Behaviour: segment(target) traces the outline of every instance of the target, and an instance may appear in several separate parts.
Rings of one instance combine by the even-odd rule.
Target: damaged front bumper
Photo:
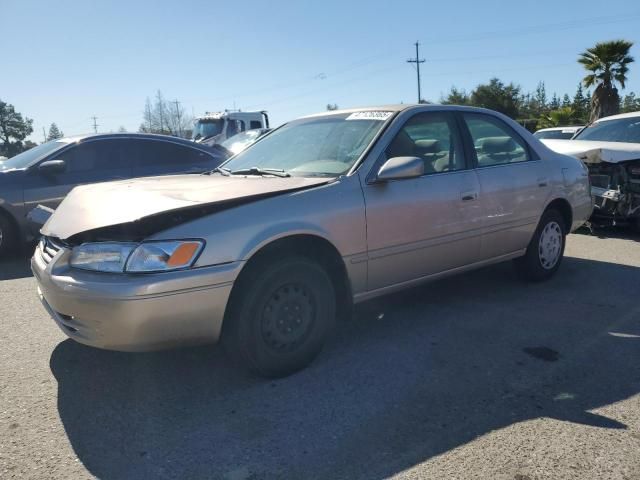
[[[78,270],[69,266],[70,251],[62,246],[43,242],[37,248],[31,261],[31,267],[38,284],[38,291],[43,304],[56,323],[67,336],[81,343],[105,349],[125,351],[147,351],[186,345],[209,343],[217,341],[220,335],[225,311],[233,284],[241,268],[241,262],[181,271],[152,274],[111,274]]]
[[[615,225],[622,224],[640,225],[640,162],[635,161],[614,164],[606,162],[587,164],[590,172],[591,192],[594,199],[594,210],[592,219],[594,223]]]

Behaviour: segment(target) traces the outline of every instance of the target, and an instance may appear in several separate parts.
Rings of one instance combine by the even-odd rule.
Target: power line
[[[171,103],[174,103],[176,107],[177,124],[179,136],[182,137],[182,132],[181,115],[181,111],[179,107],[180,102],[176,99]]]
[[[416,51],[416,55],[415,59],[407,59],[407,63],[416,63],[417,80],[418,103],[421,103],[422,99],[421,94],[421,89],[420,68],[420,64],[425,62],[425,59],[419,59],[419,42],[416,41],[415,46]]]
[[[98,117],[94,116],[90,118],[94,119],[93,120],[93,123],[94,133],[97,133],[97,127],[99,126],[96,122]]]

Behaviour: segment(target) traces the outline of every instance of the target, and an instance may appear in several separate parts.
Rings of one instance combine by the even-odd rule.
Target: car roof
[[[598,123],[606,121],[620,119],[627,118],[640,117],[640,111],[634,111],[636,112],[631,112],[620,114],[604,117],[597,120],[593,123]]]
[[[427,104],[407,103],[409,104],[394,104],[371,106],[325,111],[301,117],[299,118],[309,118],[320,117],[330,115],[346,114],[358,112],[371,111],[380,111],[395,112],[393,113],[414,109],[427,110],[431,109],[439,111],[445,110],[458,111],[496,113],[495,111],[479,107],[459,105]]]
[[[187,139],[168,135],[144,133],[132,133],[125,132],[121,133],[107,133],[81,134],[62,138],[57,141],[68,143],[78,143],[90,140],[119,139],[149,139],[170,142],[177,143],[196,148],[207,149],[207,147]]]

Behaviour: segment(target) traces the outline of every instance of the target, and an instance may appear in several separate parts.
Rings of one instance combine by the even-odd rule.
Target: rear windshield
[[[539,131],[533,134],[537,139],[571,139],[575,135],[575,131],[552,130],[550,131]]]

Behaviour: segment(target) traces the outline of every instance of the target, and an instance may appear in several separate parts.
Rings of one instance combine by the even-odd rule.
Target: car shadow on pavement
[[[5,280],[10,280],[28,277],[32,276],[32,274],[29,263],[30,258],[33,252],[25,248],[23,251],[13,253],[7,258],[0,258],[0,281]]]
[[[325,351],[310,368],[282,380],[257,379],[229,362],[217,347],[203,347],[147,354],[134,354],[100,351],[66,340],[55,347],[49,365],[58,382],[58,409],[69,439],[79,459],[92,474],[103,479],[144,478],[386,478],[493,431],[524,421],[545,417],[605,429],[626,429],[624,422],[593,410],[633,396],[640,392],[640,310],[636,300],[640,292],[638,268],[568,257],[557,276],[549,282],[529,285],[517,281],[509,265],[498,265],[370,302],[358,308],[352,320],[340,325]]]

